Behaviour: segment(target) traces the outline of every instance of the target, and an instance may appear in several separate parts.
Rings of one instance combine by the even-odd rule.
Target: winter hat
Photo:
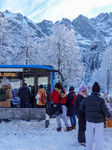
[[[23,83],[23,86],[27,86],[27,83]]]
[[[87,88],[83,85],[81,85],[79,89],[79,91],[84,92],[82,91],[87,91]]]
[[[100,91],[100,87],[98,83],[96,82],[95,82],[92,88],[92,92],[94,92],[99,93]]]
[[[43,88],[43,87],[42,83],[39,87],[39,88]]]
[[[11,84],[8,82],[5,84],[8,85],[11,87]]]
[[[74,91],[74,86],[70,86],[69,91],[70,93],[70,91]]]
[[[55,85],[55,89],[56,88],[63,90],[62,84],[59,82],[58,81]]]

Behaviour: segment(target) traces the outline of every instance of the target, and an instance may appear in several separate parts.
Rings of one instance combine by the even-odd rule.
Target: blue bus
[[[47,93],[51,93],[52,89],[53,90],[55,82],[55,73],[58,73],[60,76],[61,81],[63,82],[64,80],[63,76],[60,71],[53,69],[53,67],[52,66],[42,65],[0,65],[0,87],[2,84],[9,83],[11,84],[11,87],[13,96],[14,97],[10,100],[14,103],[18,102],[18,104],[20,100],[17,94],[20,87],[22,87],[24,82],[28,84],[27,85],[29,88],[31,92],[32,96],[31,102],[32,106],[30,107],[34,108],[37,107],[36,100],[35,101],[35,96],[37,93],[39,89],[39,85],[42,84],[43,84],[44,88],[47,92]]]

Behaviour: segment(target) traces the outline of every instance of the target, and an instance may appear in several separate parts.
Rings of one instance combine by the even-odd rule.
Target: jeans
[[[29,102],[27,102],[19,105],[21,106],[19,107],[24,108],[29,108]]]
[[[70,116],[71,125],[76,125],[76,120],[75,116]]]

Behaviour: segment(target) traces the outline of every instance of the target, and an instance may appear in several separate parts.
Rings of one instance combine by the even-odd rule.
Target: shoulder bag
[[[49,115],[52,116],[53,115],[58,116],[62,114],[63,113],[61,103],[61,92],[60,94],[60,99],[58,104],[51,104],[51,107],[49,111]]]

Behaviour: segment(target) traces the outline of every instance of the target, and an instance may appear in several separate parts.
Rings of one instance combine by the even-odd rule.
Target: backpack
[[[7,99],[6,94],[6,90],[3,90],[1,87],[0,92],[0,101],[5,101]]]
[[[75,106],[76,94],[75,95],[71,93],[69,93],[73,96],[73,100],[71,101],[70,101],[73,106]]]
[[[40,101],[43,103],[41,104],[46,104],[46,97],[45,92],[38,91],[41,93],[42,93]]]

